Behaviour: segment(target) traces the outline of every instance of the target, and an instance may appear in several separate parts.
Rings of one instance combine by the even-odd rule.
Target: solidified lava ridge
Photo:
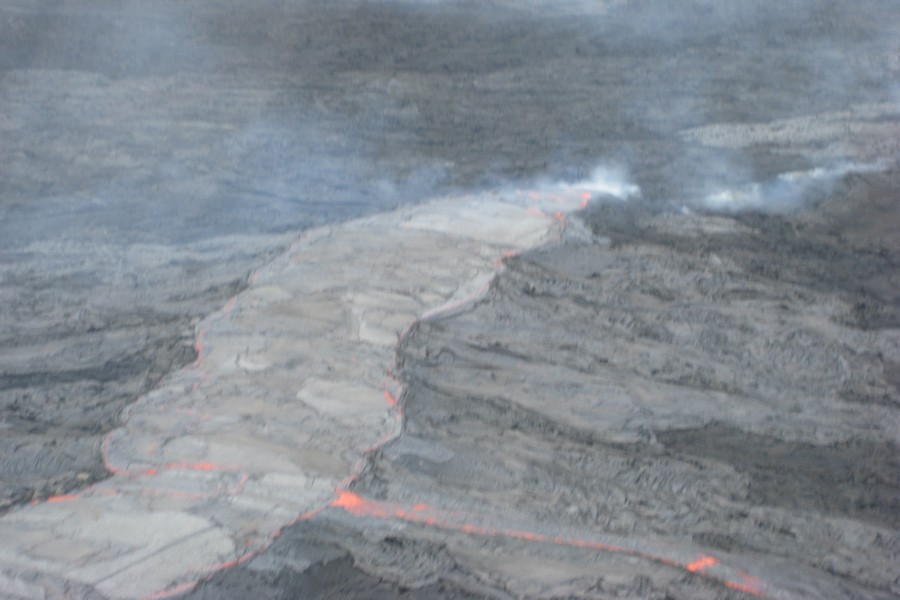
[[[391,376],[398,339],[416,320],[448,313],[484,293],[503,259],[558,236],[565,214],[585,206],[592,192],[570,186],[557,191],[499,193],[435,201],[305,233],[285,254],[254,274],[250,287],[198,326],[196,363],[173,374],[127,409],[123,425],[104,438],[101,451],[111,477],[81,492],[15,509],[0,520],[0,583],[16,597],[42,597],[51,590],[83,588],[113,598],[161,597],[183,592],[213,572],[247,559],[266,547],[286,525],[314,515],[334,501],[363,468],[367,453],[399,435],[402,424],[398,384]]]

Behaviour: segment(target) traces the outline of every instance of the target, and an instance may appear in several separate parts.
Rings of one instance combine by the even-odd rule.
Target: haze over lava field
[[[894,0],[749,2],[693,0],[425,1],[60,1],[4,0],[0,16],[0,598],[57,598],[890,598],[900,596],[900,235],[900,13]]]

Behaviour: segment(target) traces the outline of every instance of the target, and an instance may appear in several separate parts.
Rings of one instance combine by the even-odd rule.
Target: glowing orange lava
[[[389,501],[366,498],[349,489],[361,474],[370,455],[399,436],[402,426],[401,384],[389,372],[383,395],[386,403],[398,424],[397,431],[388,434],[364,451],[350,473],[335,491],[336,496],[328,505],[303,513],[285,526],[313,518],[327,508],[339,509],[358,517],[396,520],[484,537],[501,537],[539,544],[550,544],[632,556],[677,568],[721,583],[730,588],[754,595],[762,595],[765,587],[761,581],[743,571],[723,565],[718,558],[704,554],[685,560],[673,549],[657,549],[647,543],[632,545],[630,541],[619,544],[602,541],[611,537],[598,534],[595,539],[548,534],[522,529],[497,526],[485,515],[457,513],[430,506],[420,502],[407,505]],[[230,487],[223,483],[208,494],[149,487],[142,493],[176,497],[201,498],[213,494],[233,495],[240,492],[249,478],[240,465],[224,465],[207,462],[192,463],[176,462],[137,467],[116,465],[110,460],[110,447],[116,439],[117,431],[113,431],[104,438],[101,451],[105,466],[111,474],[130,478],[155,477],[166,471],[220,472],[234,474]],[[284,530],[280,529],[264,537],[245,542],[246,552],[235,559],[208,566],[201,570],[192,581],[175,583],[169,588],[147,597],[154,599],[168,598],[191,590],[204,578],[216,572],[244,563],[266,549]],[[531,200],[586,208],[592,196],[591,192],[577,190],[551,196],[537,191],[516,192]],[[449,313],[483,295],[489,289],[487,284],[466,297],[424,313],[416,322]],[[203,366],[206,356],[204,345],[205,329],[200,329],[194,344],[196,359],[190,368],[196,371],[204,383],[208,378]],[[47,498],[48,504],[78,500],[83,494],[64,494]],[[161,444],[160,439],[147,443],[146,450],[148,458],[158,455]],[[538,206],[527,206],[527,212],[541,218],[552,218]],[[226,316],[233,311],[237,303],[236,295],[228,301],[222,310]],[[520,250],[507,250],[498,261],[502,261],[519,255]],[[566,213],[562,210],[553,212],[553,219],[565,223]],[[209,417],[198,413],[188,416],[199,421]],[[401,334],[401,340],[415,327],[414,322]],[[94,493],[117,494],[118,490],[101,490]],[[258,278],[255,272],[250,278],[251,284]]]
[[[203,361],[204,357],[204,351],[203,340],[205,336],[205,330],[201,330],[198,334],[194,344],[194,348],[197,355],[196,359],[192,366],[194,369],[198,368]]]
[[[715,557],[703,555],[702,557],[686,566],[687,570],[694,572],[699,572],[701,573],[709,567],[716,565],[718,561]]]
[[[395,519],[417,524],[486,537],[502,537],[536,543],[552,544],[611,553],[623,554],[681,569],[719,582],[730,588],[758,596],[763,595],[764,587],[760,581],[743,571],[725,566],[715,557],[703,554],[689,562],[680,560],[675,551],[656,552],[584,538],[548,535],[532,531],[477,524],[484,519],[475,514],[467,515],[453,514],[418,502],[408,507],[392,502],[366,498],[346,488],[340,488],[330,506],[356,516],[381,519]]]
[[[66,494],[64,495],[58,495],[49,497],[46,501],[49,503],[63,502],[77,500],[81,496],[77,494]]]
[[[758,596],[762,596],[764,591],[765,587],[762,581],[739,569],[734,569],[741,581],[735,581],[731,580],[723,582],[727,587]]]
[[[360,496],[346,489],[340,489],[337,498],[331,502],[331,506],[342,508],[348,512],[359,515],[368,514],[374,511],[375,507],[374,503],[368,502]]]

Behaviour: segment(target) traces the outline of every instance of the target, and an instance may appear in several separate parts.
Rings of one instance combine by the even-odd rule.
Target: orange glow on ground
[[[49,503],[53,503],[71,501],[79,499],[81,495],[73,494],[67,494],[63,495],[58,495],[49,497],[46,501]]]
[[[182,593],[184,593],[194,589],[199,582],[197,581],[193,581],[180,584],[158,593],[145,596],[143,600],[161,600],[167,598],[173,597]]]
[[[200,365],[204,358],[204,350],[203,341],[205,334],[205,330],[201,330],[198,334],[197,338],[195,342],[194,347],[197,357],[192,366],[196,369]]]
[[[704,554],[689,562],[678,560],[673,551],[657,553],[584,538],[553,536],[527,530],[498,527],[476,524],[484,520],[476,515],[464,515],[454,514],[420,503],[415,503],[408,508],[397,503],[367,498],[345,488],[340,488],[335,499],[328,505],[356,516],[383,519],[396,519],[412,523],[486,537],[501,537],[535,543],[544,543],[627,555],[677,568],[718,582],[726,586],[753,595],[762,596],[764,587],[759,580],[740,570],[726,567],[715,557]]]
[[[736,572],[741,581],[726,581],[725,585],[730,588],[754,595],[759,596],[763,595],[765,587],[762,581],[739,569],[736,569]]]
[[[366,514],[366,502],[362,497],[348,490],[338,490],[338,495],[336,499],[331,502],[331,506],[342,508],[348,512],[355,514]]]
[[[234,467],[225,467],[211,463],[197,463],[193,464],[189,463],[169,463],[162,468],[169,470],[177,469],[180,470],[208,471],[233,471],[238,469]]]
[[[709,567],[716,565],[719,561],[717,559],[711,556],[704,555],[697,560],[687,565],[686,566],[687,570],[694,572],[699,572],[701,573]]]
[[[703,554],[689,562],[680,560],[672,549],[645,550],[608,543],[594,539],[556,535],[500,526],[485,515],[454,513],[419,502],[409,505],[363,497],[349,489],[364,470],[368,456],[398,437],[400,426],[397,432],[388,434],[364,451],[350,473],[335,491],[335,498],[328,504],[299,515],[284,527],[313,518],[327,508],[340,509],[353,516],[402,521],[482,537],[500,537],[538,544],[551,544],[602,552],[623,554],[662,564],[719,582],[729,588],[760,596],[766,587],[760,580],[743,571],[725,566],[715,557]],[[119,432],[113,431],[104,438],[101,449],[105,466],[111,474],[131,478],[154,477],[165,471],[188,471],[233,473],[234,482],[222,483],[211,493],[195,493],[149,486],[142,493],[180,498],[200,499],[214,495],[236,495],[250,478],[240,465],[224,465],[208,462],[171,462],[150,467],[113,464],[110,458],[110,448]],[[174,582],[172,586],[148,597],[155,599],[172,597],[193,589],[199,582],[217,572],[246,562],[266,549],[284,530],[279,529],[244,543],[245,553],[235,559],[208,566],[197,573],[194,581]],[[591,198],[590,191],[572,191],[562,194],[550,195],[536,191],[517,192],[534,201],[546,200],[570,207],[587,208]],[[398,422],[402,427],[403,412],[400,402],[402,385],[390,375],[382,396]],[[207,382],[209,377],[203,366],[206,356],[204,344],[205,328],[198,332],[194,345],[197,356],[190,368],[196,371],[203,382]],[[449,313],[481,296],[488,289],[486,285],[469,296],[451,304],[424,313],[417,321]],[[47,498],[48,504],[80,499],[81,494],[64,494]],[[157,440],[147,444],[147,458],[158,456],[162,443]],[[530,215],[546,219],[552,218],[538,206],[531,206],[526,209]],[[237,302],[236,295],[225,304],[223,312],[226,316],[234,310]],[[115,489],[96,489],[92,486],[86,492],[114,495],[120,492]],[[506,250],[498,262],[518,256],[520,250]],[[564,223],[567,215],[563,210],[554,211],[552,219]],[[193,412],[188,416],[201,422],[209,416]],[[250,278],[251,285],[259,277],[255,272]],[[414,323],[401,336],[401,340],[414,327]],[[203,384],[197,381],[195,389]]]

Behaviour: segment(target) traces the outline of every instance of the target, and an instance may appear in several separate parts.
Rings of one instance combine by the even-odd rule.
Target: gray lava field
[[[746,2],[734,0],[125,0],[0,0],[0,598],[370,599],[897,598],[900,592],[900,69],[900,12],[894,0]]]

